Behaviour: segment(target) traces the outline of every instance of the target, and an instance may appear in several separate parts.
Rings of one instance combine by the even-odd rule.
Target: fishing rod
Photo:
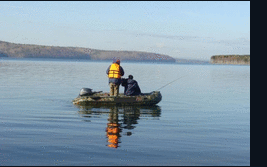
[[[178,78],[170,82],[156,90],[157,91],[172,83],[186,76],[186,75],[183,76]]]

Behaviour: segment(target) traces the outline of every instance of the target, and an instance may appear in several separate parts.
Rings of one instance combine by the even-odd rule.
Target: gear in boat
[[[121,93],[117,96],[110,96],[108,92],[96,91],[92,91],[92,89],[88,88],[82,88],[79,93],[78,97],[73,100],[73,104],[80,105],[154,105],[160,102],[162,98],[160,91],[153,91],[149,93],[142,93],[141,95],[131,96],[127,96]]]

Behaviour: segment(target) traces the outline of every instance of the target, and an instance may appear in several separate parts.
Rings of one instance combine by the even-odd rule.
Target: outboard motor
[[[92,89],[88,88],[82,88],[80,91],[79,95],[82,96],[88,96],[93,94]]]

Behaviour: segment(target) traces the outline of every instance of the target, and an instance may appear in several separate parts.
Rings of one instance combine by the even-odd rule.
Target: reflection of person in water
[[[121,138],[120,133],[120,124],[118,122],[118,110],[117,106],[115,106],[110,108],[109,119],[108,118],[109,123],[107,123],[106,134],[108,139],[108,143],[110,143],[106,146],[110,147],[117,148],[118,146],[120,136]]]
[[[136,108],[138,107],[130,106],[126,106],[122,109],[124,110],[123,117],[123,124],[122,128],[126,129],[131,130],[135,128],[136,127],[132,125],[134,124],[138,124],[137,121],[139,119],[140,113],[140,109]],[[131,132],[127,132],[126,135],[129,136],[132,134]]]

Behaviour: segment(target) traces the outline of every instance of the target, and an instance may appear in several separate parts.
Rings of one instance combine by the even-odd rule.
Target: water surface
[[[132,74],[138,82],[143,93],[154,91],[174,80],[180,78],[176,81],[160,89],[163,99],[156,107],[112,107],[106,108],[80,107],[72,104],[72,100],[77,97],[81,88],[86,87],[91,88],[95,91],[109,92],[108,79],[105,72],[110,62],[71,61],[67,60],[25,59],[20,60],[0,59],[0,165],[135,165],[232,165],[250,165],[250,66],[226,65],[199,65],[177,64],[131,63],[120,63],[125,72],[125,77]],[[122,86],[119,92],[123,92]]]

